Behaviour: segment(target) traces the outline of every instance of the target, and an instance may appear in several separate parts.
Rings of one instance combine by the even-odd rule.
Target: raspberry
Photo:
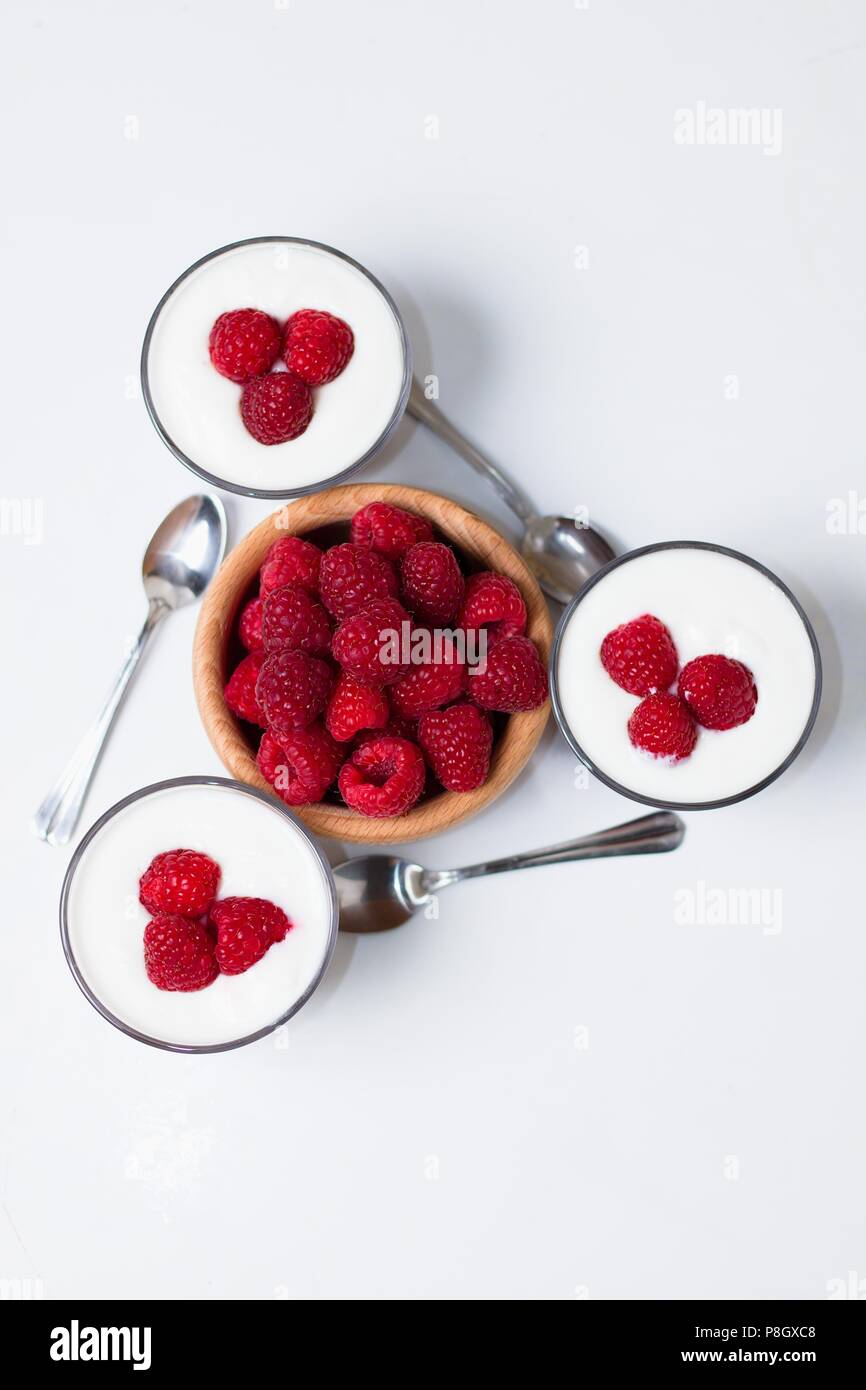
[[[641,697],[657,691],[668,690],[676,678],[679,663],[676,649],[669,631],[659,619],[649,614],[645,614],[607,633],[600,648],[601,663],[615,683],[630,694]]]
[[[257,683],[265,658],[264,651],[254,651],[245,656],[229,678],[224,690],[224,697],[228,707],[237,717],[262,726],[265,726],[265,719],[256,694]]]
[[[396,573],[391,562],[371,550],[349,543],[332,546],[323,556],[320,572],[320,592],[322,601],[328,610],[339,619],[349,617],[371,600],[398,596],[398,587]]]
[[[454,553],[446,544],[430,541],[421,541],[410,547],[401,557],[401,585],[406,604],[420,619],[433,623],[446,623],[456,618],[463,601],[465,584]]]
[[[212,364],[221,375],[238,384],[244,384],[268,372],[277,359],[280,349],[280,326],[274,318],[260,310],[245,308],[226,312],[219,316],[212,327],[209,338],[209,351]]]
[[[407,640],[411,642],[411,624],[406,612],[396,599],[372,600],[338,626],[333,636],[332,653],[341,666],[359,679],[372,685],[382,686],[393,683],[406,673],[408,666],[390,658],[402,654],[404,622],[408,625]],[[396,634],[397,652],[392,651],[395,639],[391,634]]]
[[[264,648],[267,653],[284,648],[304,651],[311,655],[325,655],[330,651],[331,629],[328,614],[322,605],[313,599],[307,591],[297,584],[289,584],[270,592],[264,604],[262,635]]]
[[[139,901],[153,917],[175,913],[192,918],[199,917],[207,911],[217,892],[221,874],[220,866],[205,853],[189,849],[178,849],[157,854],[139,880]]]
[[[518,587],[506,576],[488,571],[472,574],[467,580],[463,604],[459,617],[459,626],[466,630],[486,629],[489,639],[524,634],[528,613]]]
[[[628,720],[628,732],[631,743],[636,747],[658,758],[662,758],[674,763],[689,757],[695,746],[697,731],[688,709],[684,702],[676,695],[663,691],[644,696]]]
[[[322,552],[316,545],[297,536],[285,536],[275,541],[268,551],[260,570],[260,593],[263,598],[273,590],[289,583],[296,583],[314,595],[318,594],[320,568]]]
[[[391,688],[391,697],[394,710],[403,717],[414,718],[451,702],[466,691],[467,679],[466,664],[461,661],[454,643],[431,637],[431,653],[430,660],[416,664]]]
[[[178,914],[158,915],[146,925],[144,933],[144,960],[146,973],[150,981],[161,990],[183,992],[195,991],[211,984],[219,972],[215,956],[214,943],[204,926]]]
[[[476,706],[468,703],[453,705],[443,710],[429,712],[421,716],[418,725],[418,741],[434,772],[444,788],[456,792],[468,792],[482,785],[486,780],[489,770],[493,736],[493,730],[487,715]]]
[[[248,651],[259,651],[263,648],[262,629],[263,601],[260,597],[255,597],[246,604],[240,615],[238,629],[241,642]]]
[[[351,674],[344,671],[337,678],[325,716],[325,725],[329,733],[340,742],[348,742],[360,729],[383,728],[388,721],[390,711],[388,697],[383,691],[360,682]]]
[[[278,733],[289,732],[308,726],[321,714],[327,703],[334,680],[333,670],[325,662],[304,652],[283,649],[268,656],[261,669],[256,688],[256,694],[267,724]]]
[[[752,673],[743,663],[719,654],[712,654],[699,657],[687,663],[679,675],[678,693],[686,703],[697,722],[707,728],[718,730],[727,730],[747,722],[755,712],[758,694]]]
[[[423,756],[417,747],[406,739],[384,736],[356,748],[340,772],[338,784],[345,803],[362,814],[373,817],[388,817],[402,815],[417,801],[424,787],[426,771]]]
[[[257,758],[259,769],[284,801],[291,806],[310,804],[321,800],[328,788],[336,779],[344,754],[319,722],[304,729],[276,737],[268,731],[263,735]]]
[[[325,311],[303,308],[290,316],[284,328],[282,356],[287,368],[311,386],[321,386],[334,380],[346,368],[354,349],[354,340],[351,328],[341,319]]]
[[[243,423],[250,434],[263,445],[276,445],[295,439],[305,431],[312,417],[313,407],[309,386],[290,372],[278,372],[257,378],[245,385],[241,398],[240,407]]]
[[[270,945],[283,940],[293,925],[282,910],[267,900],[245,897],[229,897],[214,903],[208,918],[217,931],[215,956],[220,972],[227,975],[236,975],[244,972],[264,956]]]
[[[515,635],[502,638],[489,648],[486,657],[486,668],[478,667],[474,668],[469,681],[469,696],[485,709],[511,713],[531,710],[541,706],[547,698],[548,690],[547,674],[534,643],[525,636]]]
[[[359,510],[351,521],[351,539],[354,544],[369,548],[392,560],[396,560],[412,545],[422,540],[433,541],[433,528],[425,518],[386,503],[372,502]]]

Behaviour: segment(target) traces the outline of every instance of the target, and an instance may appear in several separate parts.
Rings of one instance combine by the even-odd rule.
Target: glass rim
[[[568,603],[557,624],[549,660],[549,681],[551,702],[556,724],[571,749],[586,768],[606,786],[631,800],[654,808],[686,812],[717,809],[738,803],[755,795],[780,777],[800,754],[813,729],[820,705],[823,679],[821,655],[813,625],[800,602],[785,583],[776,574],[754,558],[727,546],[709,542],[683,540],[660,542],[636,548],[614,558],[592,577]],[[814,691],[809,714],[798,740],[782,762],[770,773],[752,786],[726,797],[698,802],[660,800],[631,790],[604,772],[583,749],[571,730],[564,712],[560,696],[558,676],[559,653],[566,629],[575,610],[593,587],[614,569],[640,556],[661,550],[694,549],[716,552],[745,563],[771,581],[789,600],[802,622],[811,646],[815,673]]]
[[[411,345],[403,318],[393,298],[384,286],[365,266],[337,248],[308,238],[264,235],[230,242],[206,254],[187,267],[171,284],[161,297],[151,315],[145,332],[140,359],[140,378],[143,397],[150,420],[162,441],[178,461],[210,485],[238,495],[276,501],[310,495],[343,482],[371,461],[389,439],[405,413],[411,387],[413,367]],[[394,317],[400,336],[403,353],[403,380],[399,397],[389,420],[380,435],[358,460],[320,482],[289,489],[270,489],[256,488],[222,479],[191,459],[172,438],[162,423],[151,393],[149,377],[149,354],[151,342],[160,314],[173,294],[188,277],[211,260],[242,247],[266,243],[302,245],[328,253],[358,270],[380,293]]]
[[[300,819],[283,804],[266,793],[234,779],[207,775],[192,775],[161,780],[134,791],[112,805],[93,823],[77,845],[65,872],[59,901],[59,918],[61,941],[67,964],[79,988],[87,1000],[106,1021],[133,1039],[164,1051],[186,1054],[206,1054],[230,1051],[266,1037],[291,1019],[306,1003],[318,987],[325,975],[333,957],[339,928],[339,903],[332,869],[319,844]],[[180,786],[217,786],[244,793],[283,815],[298,829],[311,848],[322,870],[329,898],[330,916],[328,939],[322,962],[309,985],[287,1011],[273,1022],[251,1033],[227,1042],[207,1044],[180,1044],[153,1037],[116,1016],[94,991],[77,962],[70,938],[68,918],[69,897],[74,876],[89,845],[106,824],[129,805],[152,794]]]

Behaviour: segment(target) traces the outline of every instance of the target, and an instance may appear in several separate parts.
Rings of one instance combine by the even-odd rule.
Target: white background
[[[2,1038],[1,1275],[58,1296],[480,1298],[824,1296],[853,1270],[864,1279],[864,968],[863,871],[864,535],[827,533],[827,503],[864,488],[866,15],[854,0],[435,2],[203,0],[135,4],[34,2],[5,7],[4,496],[43,499],[44,543],[4,534]],[[453,888],[439,916],[373,939],[341,941],[331,976],[286,1036],[223,1056],[183,1058],[140,1047],[107,1026],[77,992],[60,952],[55,905],[68,854],[33,839],[27,818],[92,717],[142,613],[138,558],[155,522],[196,485],[157,440],[135,387],[142,331],[163,288],[194,259],[225,241],[266,232],[312,236],[347,250],[385,280],[407,316],[420,371],[439,374],[442,407],[527,487],[542,510],[586,505],[622,548],[680,537],[716,540],[755,554],[795,588],[823,643],[827,691],[817,731],[796,767],[760,797],[726,811],[690,816],[684,850],[658,859],[566,866]],[[127,791],[161,777],[221,770],[197,719],[189,672],[195,612],[183,611],[161,631],[113,736],[81,828]],[[600,785],[575,786],[574,760],[553,727],[527,774],[477,821],[417,849],[435,867],[545,844],[625,820],[640,810]],[[365,477],[431,485],[510,525],[488,490],[436,440],[408,421]],[[674,112],[699,104],[782,109],[783,151],[677,145]],[[674,893],[699,885],[782,890],[783,928],[676,926]],[[234,540],[268,512],[267,503],[228,501]]]

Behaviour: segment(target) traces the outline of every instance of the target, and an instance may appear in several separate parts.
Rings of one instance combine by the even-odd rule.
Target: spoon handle
[[[528,501],[504,473],[477,450],[447,419],[433,402],[426,398],[423,389],[417,379],[413,378],[407,408],[408,414],[425,425],[441,438],[476,471],[490,481],[500,497],[525,525],[535,514]]]
[[[67,843],[78,821],[82,806],[110,730],[130,682],[152,633],[160,620],[169,609],[162,601],[154,599],[150,601],[146,620],[132,647],[96,720],[80,742],[71,760],[38,809],[32,821],[34,833],[53,846]]]
[[[426,870],[422,879],[425,892],[433,893],[446,886],[465,879],[526,868],[590,859],[672,851],[682,843],[685,833],[685,825],[673,812],[656,812],[615,827],[554,846],[454,870]]]

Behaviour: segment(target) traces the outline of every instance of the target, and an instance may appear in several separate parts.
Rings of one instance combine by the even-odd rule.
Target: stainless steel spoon
[[[615,552],[606,539],[592,528],[580,525],[575,518],[564,516],[538,516],[525,496],[498,467],[487,459],[447,420],[438,407],[428,400],[420,383],[413,378],[407,409],[408,414],[424,424],[451,446],[458,455],[492,483],[500,497],[519,519],[525,528],[522,549],[523,556],[541,586],[549,596],[561,603],[568,603],[590,578],[615,557]]]
[[[341,863],[333,870],[340,904],[340,930],[358,933],[383,931],[399,926],[427,904],[443,888],[466,879],[525,868],[598,858],[665,852],[676,849],[683,841],[686,826],[673,812],[655,812],[619,826],[552,847],[453,870],[429,870],[416,863],[386,855],[365,855]]]
[[[50,844],[61,845],[67,843],[75,827],[106,740],[131,679],[154,630],[166,614],[198,598],[218,568],[224,554],[227,530],[225,513],[221,501],[209,495],[194,495],[179,503],[164,519],[147,546],[142,565],[142,581],[149,608],[145,621],[96,720],[82,740],[66,769],[42,802],[32,822],[35,833]]]

